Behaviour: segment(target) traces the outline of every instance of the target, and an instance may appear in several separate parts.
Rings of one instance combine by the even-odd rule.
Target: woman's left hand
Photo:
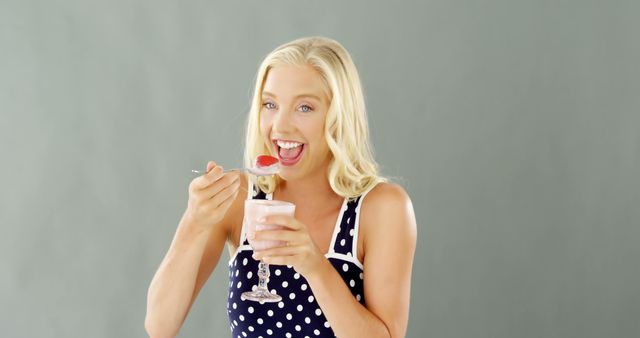
[[[263,260],[265,263],[277,265],[289,265],[294,267],[296,271],[306,277],[318,271],[326,259],[320,251],[312,239],[305,225],[293,217],[282,215],[271,215],[264,218],[260,223],[265,224],[282,226],[286,229],[255,231],[255,240],[266,240],[283,241],[288,245],[254,252],[253,257],[257,260]]]

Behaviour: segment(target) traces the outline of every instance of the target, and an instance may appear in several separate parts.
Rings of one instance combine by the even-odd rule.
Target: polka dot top
[[[227,310],[233,338],[257,337],[335,337],[334,333],[305,278],[291,266],[270,265],[269,290],[283,297],[283,301],[276,303],[262,303],[241,299],[241,294],[246,291],[254,290],[258,282],[258,262],[252,258],[253,251],[246,239],[245,226],[243,221],[240,239],[241,244],[229,262],[229,284]],[[360,203],[368,191],[351,201],[344,199],[333,233],[329,251],[325,256],[341,276],[353,295],[360,303],[365,304],[363,289],[363,265],[357,258],[357,249]],[[248,191],[253,191],[253,199],[272,199],[272,194],[266,194],[253,186],[250,180]]]

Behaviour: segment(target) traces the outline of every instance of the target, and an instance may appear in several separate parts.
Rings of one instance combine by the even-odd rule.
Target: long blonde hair
[[[360,195],[380,182],[386,182],[387,179],[379,175],[370,142],[365,104],[358,72],[349,54],[341,44],[334,40],[322,37],[307,37],[288,42],[278,47],[266,56],[258,69],[252,103],[248,116],[245,145],[244,162],[247,167],[252,166],[254,160],[258,155],[267,154],[273,155],[261,136],[259,125],[262,103],[262,92],[266,76],[271,68],[277,65],[310,65],[320,74],[329,92],[331,100],[325,122],[324,135],[332,156],[328,169],[328,177],[331,188],[337,194],[346,198],[352,199]],[[256,178],[252,177],[253,183],[266,193],[271,193],[276,189],[277,181],[275,175]]]

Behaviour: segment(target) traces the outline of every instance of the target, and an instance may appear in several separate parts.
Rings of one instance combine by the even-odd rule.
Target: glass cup
[[[255,250],[264,250],[275,247],[283,246],[287,243],[280,241],[265,240],[259,241],[251,239],[251,234],[255,234],[255,231],[279,229],[284,227],[275,225],[259,224],[258,219],[271,215],[285,215],[293,217],[295,212],[295,205],[289,202],[277,200],[261,200],[245,200],[244,215],[244,219],[246,226],[247,236],[250,246]],[[282,300],[281,296],[270,292],[267,286],[270,274],[268,264],[260,261],[258,274],[259,278],[259,282],[255,290],[242,293],[241,298],[262,303],[269,302],[278,302]]]

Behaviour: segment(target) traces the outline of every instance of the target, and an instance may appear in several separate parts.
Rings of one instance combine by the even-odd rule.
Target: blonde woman
[[[212,161],[207,164],[207,173],[194,179],[189,186],[189,201],[172,243],[149,288],[145,326],[150,337],[175,337],[202,287],[218,263],[225,241],[230,252],[227,310],[232,337],[404,337],[409,315],[411,274],[416,242],[416,222],[411,201],[404,189],[380,176],[370,148],[364,101],[358,73],[348,52],[336,41],[320,37],[297,39],[280,46],[266,56],[259,69],[246,132],[245,165],[250,166],[257,155],[268,154],[279,158],[281,165],[278,175],[256,178],[233,172],[223,173],[223,168]],[[278,224],[285,229],[255,232],[255,240],[281,240],[287,245],[255,252],[248,244],[243,215],[244,199],[268,199],[288,201],[296,204],[295,217],[271,216],[264,220],[265,224]],[[277,303],[260,303],[242,299],[241,294],[256,285],[259,260],[271,264],[269,287],[284,299]],[[249,187],[249,193],[239,189],[240,185]]]

